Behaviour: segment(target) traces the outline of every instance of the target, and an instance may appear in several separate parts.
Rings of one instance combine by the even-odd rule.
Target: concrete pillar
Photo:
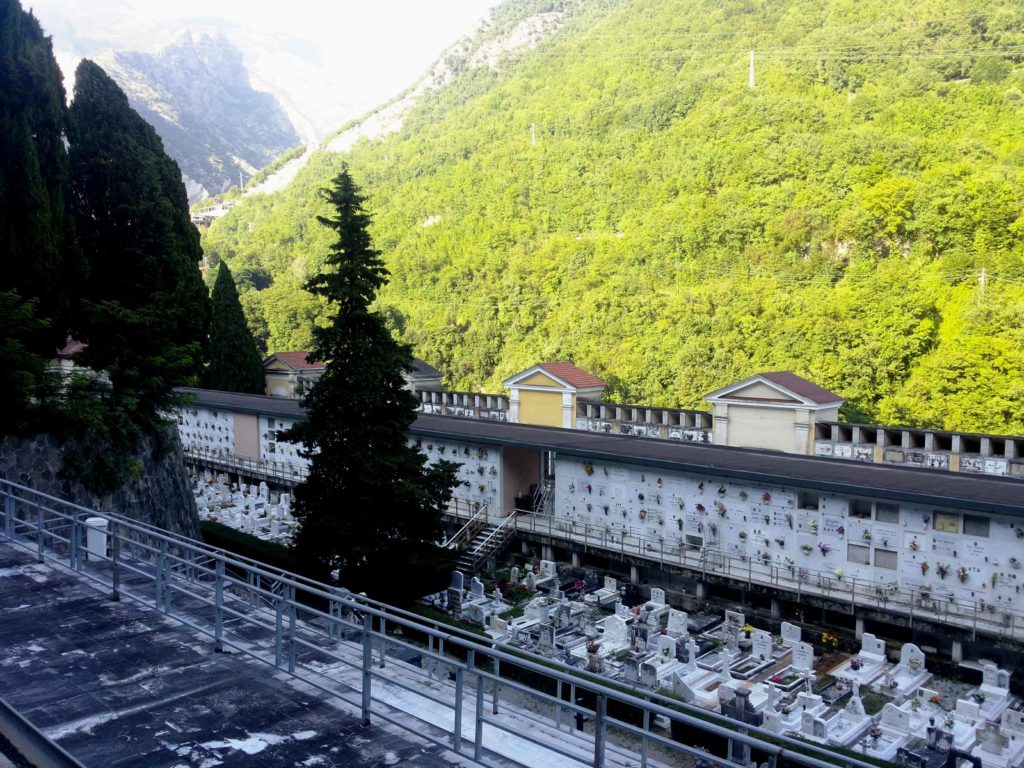
[[[633,584],[639,584],[639,573],[637,565],[630,565],[630,582]]]
[[[776,598],[772,598],[770,603],[771,619],[782,619],[782,611],[781,602]]]
[[[697,600],[702,600],[706,599],[707,595],[707,591],[706,586],[704,582],[697,582],[696,587],[695,596]]]
[[[859,640],[862,639],[864,632],[864,622],[863,618],[857,617],[855,619],[855,638]]]
[[[554,559],[553,548],[549,545],[542,545],[542,555],[541,559],[546,560],[553,561]]]
[[[953,639],[951,649],[951,658],[954,663],[960,663],[963,659],[963,650],[962,641]]]
[[[571,555],[571,566],[574,568],[580,568],[580,557],[578,552],[574,551]]]

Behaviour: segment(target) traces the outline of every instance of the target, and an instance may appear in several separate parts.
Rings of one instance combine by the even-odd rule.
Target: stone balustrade
[[[694,410],[611,404],[580,399],[577,404],[576,429],[611,434],[633,435],[640,437],[707,443],[712,442],[712,413]]]
[[[442,391],[419,391],[420,404],[418,409],[421,413],[508,422],[509,398],[503,395]]]
[[[814,454],[818,456],[873,463],[880,463],[968,473],[993,475],[1024,479],[1024,437],[1001,436],[885,426],[822,422],[815,426]]]

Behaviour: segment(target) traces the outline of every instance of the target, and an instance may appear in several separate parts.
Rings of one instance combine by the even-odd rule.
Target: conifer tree
[[[38,416],[46,410],[47,383],[46,365],[67,334],[73,287],[80,282],[82,267],[75,250],[73,228],[68,211],[69,186],[67,153],[64,145],[67,117],[61,74],[53,55],[51,43],[32,14],[24,12],[16,0],[0,0],[0,350],[2,389],[8,402],[0,412],[0,434],[29,431],[39,426]]]
[[[111,405],[124,409],[143,430],[155,427],[174,400],[173,387],[197,382],[208,329],[209,299],[198,268],[201,252],[198,233],[189,218],[186,192],[176,163],[166,154],[156,131],[131,109],[124,93],[98,65],[83,59],[76,72],[75,97],[70,110],[73,207],[79,239],[89,263],[89,279],[85,287],[84,340],[89,343],[82,362],[109,375]]]
[[[300,440],[312,461],[308,479],[296,489],[296,514],[302,524],[295,543],[300,556],[327,570],[339,569],[342,584],[378,597],[395,600],[429,592],[425,574],[430,559],[441,554],[435,544],[441,535],[440,517],[455,484],[455,465],[445,462],[429,467],[423,454],[409,442],[408,430],[416,416],[414,395],[406,389],[403,374],[412,369],[411,349],[393,339],[381,315],[370,308],[377,292],[389,275],[367,232],[369,218],[363,208],[363,200],[346,166],[320,194],[331,206],[332,216],[317,219],[337,235],[322,272],[310,278],[305,288],[325,300],[334,312],[325,326],[315,328],[311,356],[325,364],[325,371],[304,400],[308,421],[298,424],[287,439]]]
[[[265,379],[261,355],[247,324],[233,277],[226,263],[221,260],[212,292],[209,355],[209,366],[206,373],[206,386],[216,390],[254,394],[263,394],[265,390]]]
[[[104,372],[110,383],[98,387],[95,381],[74,381],[64,396],[72,401],[70,431],[76,439],[65,447],[65,469],[101,493],[119,486],[133,466],[140,436],[158,429],[165,423],[165,415],[179,400],[173,388],[198,382],[208,329],[209,297],[198,267],[201,256],[198,233],[190,220],[185,189],[176,163],[165,154],[157,133],[132,110],[124,93],[96,64],[84,59],[76,71],[75,97],[70,110],[70,164],[72,176],[72,209],[79,241],[90,271],[83,289],[80,339],[89,345],[77,360],[91,369]]]

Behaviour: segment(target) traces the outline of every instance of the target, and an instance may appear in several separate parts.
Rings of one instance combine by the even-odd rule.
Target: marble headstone
[[[796,671],[801,672],[808,672],[813,671],[814,657],[813,649],[810,644],[803,642],[799,642],[794,645],[793,658],[793,666]]]

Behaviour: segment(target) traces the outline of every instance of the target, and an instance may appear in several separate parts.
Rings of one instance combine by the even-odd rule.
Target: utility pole
[[[754,50],[750,50],[749,57],[749,66],[748,87],[751,89],[755,88],[755,80],[754,57]]]
[[[531,145],[536,147],[536,124],[532,122],[531,127]]]

